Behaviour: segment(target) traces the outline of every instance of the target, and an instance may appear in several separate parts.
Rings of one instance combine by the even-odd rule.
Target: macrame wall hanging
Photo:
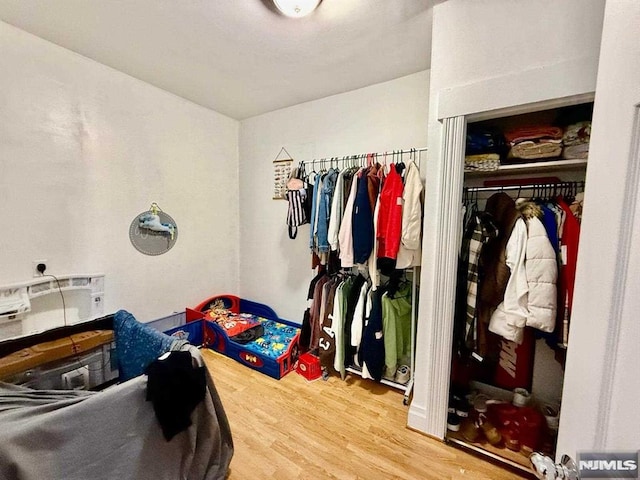
[[[283,146],[273,161],[274,169],[274,186],[273,199],[281,199],[286,200],[287,185],[286,185],[290,175],[293,162],[293,159],[287,150]]]

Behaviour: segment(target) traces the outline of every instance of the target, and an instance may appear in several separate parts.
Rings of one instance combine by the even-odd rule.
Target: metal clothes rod
[[[344,163],[348,162],[361,161],[367,160],[368,156],[373,155],[376,160],[386,157],[391,161],[396,156],[402,156],[408,154],[413,154],[418,156],[414,159],[420,168],[420,153],[427,151],[427,147],[419,147],[421,148],[416,148],[404,150],[397,150],[382,152],[372,152],[353,155],[349,155],[318,159],[300,161],[300,166],[311,165],[312,167],[317,164],[321,165],[326,163],[333,164],[334,162],[339,165],[340,162]]]
[[[464,191],[469,193],[482,192],[496,192],[505,191],[543,189],[551,189],[574,188],[584,190],[585,182],[583,181],[574,182],[568,181],[569,182],[545,183],[501,186],[479,187],[464,187]]]

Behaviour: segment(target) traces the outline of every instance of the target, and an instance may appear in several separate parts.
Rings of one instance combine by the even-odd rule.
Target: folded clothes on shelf
[[[505,141],[503,136],[500,132],[491,130],[471,130],[467,132],[466,139],[466,154],[470,155],[490,153],[504,153],[505,149]]]
[[[563,136],[563,144],[566,146],[571,146],[583,144],[588,144],[590,140],[591,126],[591,121],[582,121],[569,125],[566,129]]]
[[[493,171],[498,169],[500,165],[500,156],[496,153],[487,153],[483,154],[467,155],[465,158],[465,163],[464,170],[468,172],[471,171]]]
[[[541,139],[558,140],[562,140],[563,136],[563,132],[562,128],[553,126],[529,126],[527,127],[519,127],[511,130],[505,131],[504,135],[506,139],[512,146],[519,143],[527,141],[540,141]]]
[[[525,141],[512,146],[507,157],[513,159],[517,159],[530,160],[548,158],[559,157],[562,152],[562,144],[558,141],[551,142],[549,141],[536,142],[530,141]]]
[[[589,151],[589,143],[583,143],[581,144],[573,145],[564,147],[562,154],[562,157],[566,159],[587,159]]]

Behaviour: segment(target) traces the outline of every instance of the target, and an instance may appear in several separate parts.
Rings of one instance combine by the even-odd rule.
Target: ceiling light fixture
[[[311,13],[319,4],[321,0],[273,0],[273,3],[280,12],[288,17],[299,18],[303,17]]]

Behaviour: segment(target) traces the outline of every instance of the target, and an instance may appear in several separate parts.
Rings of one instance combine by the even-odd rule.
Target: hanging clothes
[[[397,172],[394,164],[391,164],[381,192],[377,219],[377,231],[376,236],[378,243],[378,257],[384,257],[396,260],[400,244],[402,231],[403,207],[403,195],[404,187],[402,178]]]
[[[344,182],[346,170],[342,170],[337,177],[331,205],[330,217],[328,229],[328,241],[332,251],[337,251],[339,247],[338,235],[339,233],[340,225],[344,212]]]
[[[361,172],[358,181],[357,188],[352,215],[352,228],[354,259],[354,263],[359,264],[365,264],[370,256],[373,246],[373,212],[369,198],[368,179],[368,174],[366,170]]]
[[[356,306],[359,300],[362,288],[366,283],[366,279],[361,275],[357,275],[353,281],[352,285],[347,298],[345,319],[343,327],[344,353],[344,366],[350,366],[353,362],[353,357],[355,350],[352,346],[351,336],[352,328],[352,324],[354,320],[354,315],[356,311]]]
[[[481,357],[491,356],[495,360],[499,351],[498,337],[492,338],[488,329],[489,323],[494,310],[504,299],[504,294],[510,274],[506,261],[507,243],[511,237],[512,231],[520,215],[513,199],[502,191],[491,196],[486,202],[485,211],[490,214],[498,230],[498,236],[483,247],[480,257],[481,275],[482,280],[479,285],[476,307],[478,318],[478,352]]]
[[[507,254],[506,263],[510,271],[510,275],[504,295],[504,299],[495,310],[490,321],[490,331],[518,344],[522,343],[525,325],[548,333],[553,331],[557,312],[557,258],[544,226],[539,218],[543,215],[542,209],[533,202],[519,199],[516,206],[523,216],[517,220],[507,245]]]
[[[340,227],[339,234],[339,240],[340,250],[339,257],[341,262],[342,268],[348,268],[353,266],[354,262],[353,240],[352,221],[353,218],[352,213],[354,208],[355,198],[357,190],[358,176],[353,174],[348,200],[344,209],[344,213]]]
[[[355,174],[360,170],[356,167],[351,167],[345,171],[343,185],[344,189],[343,196],[343,211],[346,212],[346,206],[352,190],[352,187],[355,186],[353,182],[353,178]]]
[[[460,291],[457,310],[459,339],[459,350],[463,349],[473,352],[477,350],[477,314],[476,310],[479,275],[479,262],[483,246],[498,236],[498,230],[492,220],[491,215],[484,212],[476,212],[469,220],[463,237],[459,267],[459,287]]]
[[[381,175],[380,175],[382,167],[380,164],[376,163],[370,166],[367,170],[367,186],[371,212],[374,211],[380,189],[381,183]],[[370,162],[373,158],[373,155],[371,155]]]
[[[528,294],[526,326],[548,333],[554,331],[557,313],[557,288],[558,266],[556,253],[550,241],[545,228],[540,218],[543,214],[542,208],[531,202],[523,202],[517,205],[526,220],[527,226],[527,236],[525,266]]]
[[[382,314],[382,295],[387,292],[385,288],[370,291],[371,299],[371,307],[369,315],[365,322],[364,330],[359,354],[360,358],[360,364],[363,365],[363,373],[367,373],[370,378],[379,382],[382,378],[384,372],[385,360],[384,328]]]
[[[528,302],[528,288],[525,265],[525,259],[527,240],[527,229],[523,218],[517,218],[505,248],[505,264],[510,270],[503,294],[502,300],[497,306],[490,318],[489,329],[492,332],[518,344],[522,343],[522,336],[528,314],[527,306]]]
[[[411,342],[411,315],[412,310],[411,301],[411,283],[404,283],[397,291],[392,298],[387,291],[383,294],[381,300],[382,310],[383,332],[385,359],[384,377],[391,380],[395,380],[395,375],[398,368],[401,364],[409,365],[412,347]]]
[[[307,298],[307,307],[303,315],[303,319],[301,327],[301,331],[299,341],[300,348],[302,352],[309,350],[311,339],[311,310],[313,307],[313,302],[315,289],[317,282],[323,277],[327,275],[323,267],[320,267],[316,275],[311,281],[309,286]]]
[[[311,335],[309,344],[309,348],[312,350],[318,348],[319,334],[319,327],[321,320],[320,316],[323,303],[323,296],[322,294],[324,285],[330,280],[329,276],[325,274],[317,281],[314,289],[313,302],[310,312],[310,325]]]
[[[402,269],[421,265],[421,238],[423,218],[422,213],[422,198],[423,186],[419,169],[413,160],[408,165],[405,177],[403,195],[402,226],[401,241],[397,255],[396,268]]]
[[[318,350],[321,366],[327,370],[332,369],[335,355],[335,334],[333,330],[333,315],[336,291],[341,282],[338,278],[334,278],[325,284],[323,293],[325,305],[321,313],[321,319],[319,335]]]
[[[322,177],[322,185],[318,210],[317,223],[317,249],[320,254],[329,252],[328,230],[330,215],[330,211],[338,174],[337,170],[332,168]]]
[[[558,205],[565,214],[565,219],[561,239],[561,283],[560,294],[562,309],[562,320],[560,332],[560,338],[564,347],[568,345],[569,324],[572,311],[578,249],[580,230],[580,223],[572,213],[567,203],[561,197],[556,200]]]
[[[558,234],[558,229],[556,216],[552,210],[546,205],[540,203],[540,207],[542,210],[543,215],[542,220],[546,233],[551,245],[555,252],[557,256],[560,250],[560,246]]]
[[[316,240],[316,236],[317,220],[319,201],[319,195],[321,187],[321,174],[316,174],[314,181],[314,185],[313,189],[312,200],[311,216],[310,221],[310,233],[309,246],[311,250],[314,250],[317,243]]]
[[[380,277],[377,263],[379,244],[377,237],[377,234],[379,226],[377,220],[379,215],[380,205],[380,197],[381,193],[379,191],[373,216],[374,222],[374,237],[373,248],[367,264],[371,286],[373,290],[377,289],[380,284]]]
[[[347,363],[351,365],[361,366],[358,355],[364,327],[364,319],[368,314],[370,309],[369,292],[369,286],[366,281],[361,287],[358,299],[356,305],[351,325],[350,345],[349,354],[346,358]]]
[[[346,374],[345,367],[345,343],[344,338],[345,324],[345,320],[347,312],[347,301],[353,286],[353,277],[348,276],[344,281],[340,283],[336,291],[332,320],[332,330],[334,334],[335,351],[334,362],[334,369],[340,373],[342,379],[344,380]]]

